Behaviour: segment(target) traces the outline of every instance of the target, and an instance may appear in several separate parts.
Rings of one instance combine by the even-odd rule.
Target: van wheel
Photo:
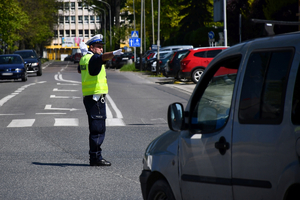
[[[197,69],[193,71],[192,76],[191,78],[194,83],[197,84],[204,71],[204,69]]]
[[[175,200],[175,198],[169,185],[168,184],[165,180],[159,180],[155,182],[151,188],[148,196],[148,200]]]

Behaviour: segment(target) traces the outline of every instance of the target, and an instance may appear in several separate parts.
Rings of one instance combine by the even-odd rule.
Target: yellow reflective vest
[[[107,94],[108,92],[108,88],[106,76],[105,65],[103,65],[99,74],[95,76],[91,76],[89,73],[88,64],[89,66],[89,61],[93,55],[94,54],[85,54],[81,59],[79,64],[80,64],[81,75],[82,83],[82,90],[83,96],[87,96],[97,94]]]

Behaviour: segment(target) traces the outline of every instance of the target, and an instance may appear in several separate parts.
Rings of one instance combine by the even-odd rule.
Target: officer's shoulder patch
[[[86,65],[80,65],[80,69],[82,70],[86,70]]]

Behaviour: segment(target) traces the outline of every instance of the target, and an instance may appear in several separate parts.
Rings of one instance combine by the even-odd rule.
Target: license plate
[[[2,73],[2,76],[12,76],[14,74],[12,73]]]
[[[126,57],[122,58],[122,60],[129,60],[127,59],[129,58]]]

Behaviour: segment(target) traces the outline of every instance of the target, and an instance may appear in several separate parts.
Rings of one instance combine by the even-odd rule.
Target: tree
[[[0,11],[1,9],[0,16],[0,38],[2,42],[1,46],[3,47],[7,44],[8,49],[14,51],[17,47],[14,45],[15,41],[22,39],[24,37],[21,35],[17,33],[21,31],[29,24],[29,19],[27,14],[23,11],[18,1],[16,0],[0,0]]]
[[[184,0],[178,4],[182,6],[187,6],[181,10],[179,14],[184,16],[182,20],[180,22],[181,27],[180,28],[181,31],[189,32],[205,26],[206,21],[207,22],[211,22],[212,20],[212,14],[210,11],[210,9],[211,11],[213,6],[210,0]]]
[[[19,34],[23,36],[22,40],[20,42],[20,48],[35,48],[38,44],[38,46],[42,46],[42,44],[45,44],[51,40],[53,35],[53,26],[57,23],[58,11],[58,2],[55,0],[21,0],[20,3],[21,8],[29,17],[30,21],[25,27]]]

